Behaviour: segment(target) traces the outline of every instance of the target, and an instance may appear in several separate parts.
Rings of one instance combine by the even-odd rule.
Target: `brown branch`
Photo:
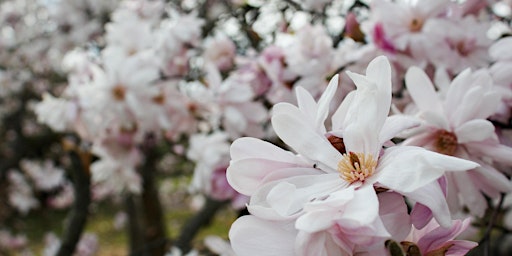
[[[63,140],[64,148],[69,149],[69,153],[72,163],[72,168],[71,172],[73,183],[75,198],[73,205],[69,214],[63,235],[61,247],[59,249],[57,256],[68,256],[73,254],[83,232],[87,219],[89,211],[88,210],[91,201],[90,184],[91,182],[89,168],[91,154],[88,152],[83,151],[77,147],[75,143],[68,139]]]
[[[188,220],[182,228],[179,236],[175,244],[175,246],[179,248],[182,253],[188,253],[191,249],[191,243],[194,238],[203,226],[208,225],[213,219],[217,211],[221,209],[226,203],[226,201],[219,201],[209,198],[208,197],[205,203],[199,212],[196,213],[193,217]]]

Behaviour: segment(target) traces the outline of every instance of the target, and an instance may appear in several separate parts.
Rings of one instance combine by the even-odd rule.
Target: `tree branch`
[[[68,256],[73,254],[83,232],[88,216],[88,208],[91,201],[90,184],[90,175],[89,168],[91,157],[90,153],[83,151],[77,147],[75,142],[73,142],[69,139],[64,139],[63,143],[65,148],[69,150],[69,154],[72,162],[72,168],[71,172],[73,183],[75,198],[74,202],[68,217],[62,240],[62,243],[56,256]]]

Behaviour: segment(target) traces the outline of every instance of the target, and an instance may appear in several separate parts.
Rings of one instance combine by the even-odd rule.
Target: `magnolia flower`
[[[458,256],[466,255],[467,252],[479,244],[475,242],[462,240],[453,240],[470,226],[470,219],[468,218],[464,220],[454,220],[451,228],[444,228],[439,226],[439,224],[432,220],[424,228],[420,229],[413,228],[408,236],[401,244],[406,252],[411,248],[415,247],[419,249],[420,255],[435,255]]]
[[[22,174],[17,171],[12,170],[7,173],[7,177],[10,184],[8,188],[9,195],[8,196],[9,203],[20,212],[23,214],[27,214],[29,210],[39,207],[39,201],[34,197],[32,188]]]
[[[432,152],[419,147],[393,146],[389,141],[397,133],[418,123],[399,116],[388,117],[391,101],[391,69],[386,57],[378,57],[370,63],[365,76],[348,72],[358,89],[349,94],[333,115],[330,130],[324,124],[329,114],[330,104],[337,87],[337,75],[333,78],[317,103],[306,90],[299,87],[296,91],[298,107],[288,103],[277,104],[272,111],[272,125],[279,138],[298,153],[297,155],[256,139],[242,138],[235,141],[231,148],[232,160],[227,173],[228,181],[238,191],[251,197],[248,208],[252,216],[243,218],[234,223],[230,234],[235,252],[245,255],[260,242],[273,250],[279,247],[280,255],[308,254],[319,251],[323,254],[351,254],[365,246],[367,251],[380,248],[371,248],[390,235],[379,216],[379,205],[376,189],[393,191],[430,208],[435,218],[445,227],[451,224],[450,214],[440,186],[437,181],[447,169],[462,171],[476,167],[476,163]],[[411,221],[406,217],[403,223],[407,228],[389,229],[403,237]],[[393,212],[385,210],[388,226],[393,227]],[[255,241],[244,242],[241,236],[256,235]],[[258,236],[266,232],[279,235],[264,238]],[[285,239],[289,243],[296,240],[296,246],[284,245]]]
[[[368,25],[365,25],[367,31],[373,29],[379,29],[379,25],[388,36],[393,47],[399,50],[404,51],[409,48],[412,52],[412,56],[425,56],[422,48],[425,43],[430,41],[430,38],[423,32],[424,26],[428,21],[437,18],[445,13],[451,3],[449,0],[419,1],[406,1],[408,0],[396,1],[377,0],[371,2],[372,18],[370,24],[371,28],[368,30]]]
[[[236,192],[228,183],[226,177],[226,170],[229,163],[229,146],[227,134],[219,131],[207,135],[203,134],[199,134],[193,135],[190,139],[190,147],[187,153],[187,157],[195,162],[195,168],[190,187],[191,192],[201,192],[209,196],[214,199],[221,201],[226,200],[232,200],[232,206],[237,209],[244,208],[247,201],[247,197]]]
[[[479,68],[487,66],[490,61],[488,51],[491,41],[487,36],[486,31],[490,28],[490,23],[486,23],[481,21],[477,21],[472,15],[459,20],[437,19],[432,20],[425,24],[424,28],[424,32],[431,39],[428,44],[424,44],[430,60],[436,67],[441,67],[445,68],[453,73],[458,73],[467,68]]]
[[[383,149],[383,145],[397,133],[416,124],[400,117],[388,117],[391,100],[391,73],[389,63],[385,57],[379,57],[369,64],[366,76],[348,73],[357,85],[357,90],[348,96],[332,117],[332,131],[326,132],[324,124],[328,114],[329,104],[337,87],[337,76],[333,79],[317,104],[308,93],[298,89],[299,108],[287,103],[275,105],[272,118],[272,124],[276,133],[283,141],[297,152],[297,156],[253,139],[243,138],[234,142],[231,149],[232,161],[227,174],[229,182],[236,190],[252,197],[247,209],[255,216],[273,220],[293,219],[304,213],[307,202],[328,198],[335,192],[353,187],[359,189],[370,187],[375,197],[374,186],[395,191],[429,207],[434,213],[434,217],[445,226],[450,226],[450,215],[440,187],[435,181],[443,175],[446,169],[462,171],[476,167],[476,163],[443,155],[417,147],[392,146]],[[303,166],[304,162],[309,163],[308,167]]]
[[[140,193],[142,186],[142,181],[136,169],[136,167],[141,163],[141,157],[140,153],[136,147],[125,147],[118,145],[113,145],[111,141],[109,146],[115,149],[110,149],[104,146],[96,144],[93,147],[93,152],[100,157],[100,159],[91,164],[92,183],[98,187],[93,188],[104,193],[110,193],[117,194],[123,191],[128,191],[134,193]],[[106,191],[101,191],[103,189]]]
[[[46,161],[42,163],[25,159],[20,162],[21,168],[28,174],[33,181],[37,189],[44,191],[48,191],[57,187],[64,182],[64,170],[60,168],[54,166],[51,161]]]
[[[226,36],[218,33],[215,37],[205,41],[205,49],[204,54],[205,61],[213,63],[220,71],[226,71],[230,69],[233,65],[234,58],[236,54],[236,47],[232,40]]]
[[[48,93],[44,93],[42,97],[44,99],[35,105],[34,110],[37,116],[38,122],[46,124],[54,130],[60,132],[62,132],[70,128],[72,122],[76,117],[77,113],[77,109],[76,105],[66,99],[56,98]]]
[[[403,144],[420,146],[447,155],[452,155],[477,162],[481,165],[468,172],[451,172],[450,168],[446,176],[447,180],[447,197],[452,213],[458,212],[464,206],[468,207],[472,214],[482,216],[487,206],[486,200],[482,193],[494,198],[498,197],[501,192],[508,192],[512,190],[512,185],[505,175],[504,175],[493,166],[497,163],[512,165],[512,149],[499,143],[492,123],[486,119],[495,112],[500,101],[500,94],[493,88],[491,78],[487,72],[482,70],[473,73],[468,69],[457,76],[446,89],[440,92],[444,97],[439,97],[427,75],[419,68],[411,67],[406,74],[406,86],[418,110],[417,117],[424,121],[421,126],[412,130]]]
[[[495,42],[489,49],[489,53],[491,57],[495,62],[489,69],[489,71],[497,88],[502,96],[502,104],[499,105],[499,108],[493,117],[494,120],[498,120],[506,124],[512,117],[512,74],[510,71],[512,68],[512,55],[509,50],[512,45],[512,37],[506,37]]]

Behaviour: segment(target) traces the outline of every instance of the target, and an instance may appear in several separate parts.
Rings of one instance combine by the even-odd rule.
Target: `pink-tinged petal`
[[[429,132],[420,132],[418,134],[408,138],[401,143],[400,145],[403,146],[423,146],[429,144],[434,138],[433,133]]]
[[[512,192],[512,183],[504,174],[497,170],[492,166],[485,163],[481,163],[482,166],[475,169],[474,171],[468,172],[468,174],[475,185],[477,187],[486,194],[491,197],[497,198],[501,192],[506,193]]]
[[[316,162],[320,165],[320,168],[327,167],[325,171],[329,170],[333,172],[337,171],[337,163],[341,160],[342,156],[330,143],[325,136],[321,135],[311,128],[305,121],[294,115],[281,114],[272,116],[272,124],[276,133],[286,144],[290,146],[298,153],[304,157]]]
[[[484,119],[488,117],[492,114],[496,112],[500,103],[500,95],[496,92],[488,92],[489,88],[479,87],[471,87],[465,94],[459,105],[455,110],[452,115],[451,120],[451,124],[455,127],[457,127],[468,121],[472,119]]]
[[[490,138],[494,135],[495,137],[495,129],[493,124],[487,120],[479,119],[475,119],[467,122],[463,124],[455,129],[455,133],[457,137],[457,142],[460,144],[473,141],[481,141]]]
[[[418,119],[409,116],[401,115],[394,115],[388,117],[385,122],[379,135],[379,144],[383,144],[394,137],[401,132],[407,129],[415,127],[421,124]]]
[[[417,67],[410,67],[407,72],[405,78],[407,88],[414,102],[418,107],[422,111],[426,112],[430,111],[442,115],[443,111],[441,102],[430,79],[423,70]]]
[[[470,219],[468,218],[463,221],[459,220],[454,220],[451,224],[450,228],[439,227],[434,229],[424,236],[420,238],[417,244],[422,250],[426,252],[435,250],[443,246],[445,243],[454,239],[468,227],[470,223]]]
[[[313,168],[301,168],[297,165],[292,163],[280,162],[259,158],[249,158],[231,162],[227,170],[226,175],[228,181],[231,186],[240,193],[246,195],[252,195],[260,187],[266,183],[275,180],[303,174],[318,174],[323,172]],[[282,170],[285,169],[291,169],[292,170]]]
[[[342,189],[349,185],[339,178],[338,174],[324,174],[322,175],[306,175],[291,177],[284,180],[268,183],[260,188],[256,193],[252,195],[248,208],[252,215],[264,218],[276,220],[289,218],[295,216],[301,212],[303,207],[308,202],[320,198],[324,198],[334,192]],[[285,204],[282,200],[288,200]]]
[[[359,246],[366,246],[370,250],[375,247],[379,247],[384,244],[384,241],[390,238],[390,235],[380,218],[375,218],[372,222],[364,225],[358,225],[354,223],[350,222],[350,220],[346,219],[339,220],[337,223],[338,228],[340,229],[343,234],[345,240],[347,240]]]
[[[472,249],[479,245],[478,244],[477,242],[461,240],[456,240],[454,241],[448,242],[448,246],[449,244],[450,246],[446,252],[445,256],[464,256]]]
[[[403,196],[397,193],[393,192],[378,193],[379,207],[379,214],[382,221],[387,230],[395,240],[400,241],[404,240],[410,232],[411,226],[411,219],[408,213],[408,209]]]
[[[233,223],[229,232],[229,238],[233,249],[237,255],[258,256],[273,256],[277,255],[290,256],[295,256],[295,250],[294,245],[297,232],[293,229],[293,223],[279,222],[265,221],[252,216],[243,216]]]
[[[334,236],[328,232],[319,232],[315,233],[299,232],[296,242],[297,256],[308,256],[312,255],[325,256],[337,255],[342,256],[347,256],[352,255],[353,245],[351,247],[342,241],[337,240],[337,241],[334,240]]]
[[[471,151],[490,158],[493,160],[506,165],[512,166],[512,148],[507,146],[495,143],[467,143],[466,146],[470,147]]]
[[[449,227],[451,224],[451,215],[444,195],[440,186],[437,181],[434,181],[417,190],[413,192],[399,192],[410,199],[427,207],[431,210],[434,217],[439,224],[444,227]]]
[[[432,219],[433,217],[432,211],[426,206],[420,203],[416,203],[413,208],[410,215],[411,217],[411,221],[415,228],[420,229],[424,228]]]
[[[379,161],[375,176],[377,176],[376,180],[385,187],[402,192],[411,192],[436,180],[442,176],[445,171],[463,171],[475,168],[480,165],[471,161],[449,156],[426,150],[422,148],[410,146],[399,146],[386,149],[384,154]]]
[[[338,108],[334,113],[331,119],[332,119],[332,130],[335,131],[339,130],[344,128],[344,121],[346,117],[347,112],[355,95],[356,95],[356,91],[354,90],[347,94],[342,102]]]
[[[483,217],[484,213],[487,208],[487,202],[485,198],[478,188],[474,186],[474,185],[467,173],[454,173],[449,177],[454,179],[454,183],[455,183],[458,189],[458,195],[460,199],[465,206],[469,208],[470,212],[476,216]]]

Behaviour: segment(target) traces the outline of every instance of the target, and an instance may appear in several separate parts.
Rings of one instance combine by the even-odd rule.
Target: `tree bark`
[[[160,202],[157,185],[155,179],[155,167],[158,156],[157,148],[150,137],[142,149],[145,154],[146,160],[141,170],[141,174],[143,182],[142,187],[141,197],[143,212],[144,236],[144,255],[160,256],[165,254],[167,250],[167,245],[168,241],[166,233],[166,228],[162,206]]]
[[[73,180],[73,184],[75,199],[69,214],[68,217],[63,235],[61,246],[56,256],[68,256],[73,254],[84,230],[88,215],[88,210],[91,200],[90,186],[91,182],[89,169],[90,163],[90,154],[79,149],[74,142],[66,140],[63,143],[65,148],[69,149],[72,164],[71,175]]]
[[[199,212],[187,221],[182,228],[179,236],[176,241],[175,246],[179,248],[183,253],[188,253],[191,249],[191,243],[194,238],[203,226],[208,225],[212,220],[219,209],[226,204],[226,201],[219,201],[209,198],[208,197],[205,203]]]

